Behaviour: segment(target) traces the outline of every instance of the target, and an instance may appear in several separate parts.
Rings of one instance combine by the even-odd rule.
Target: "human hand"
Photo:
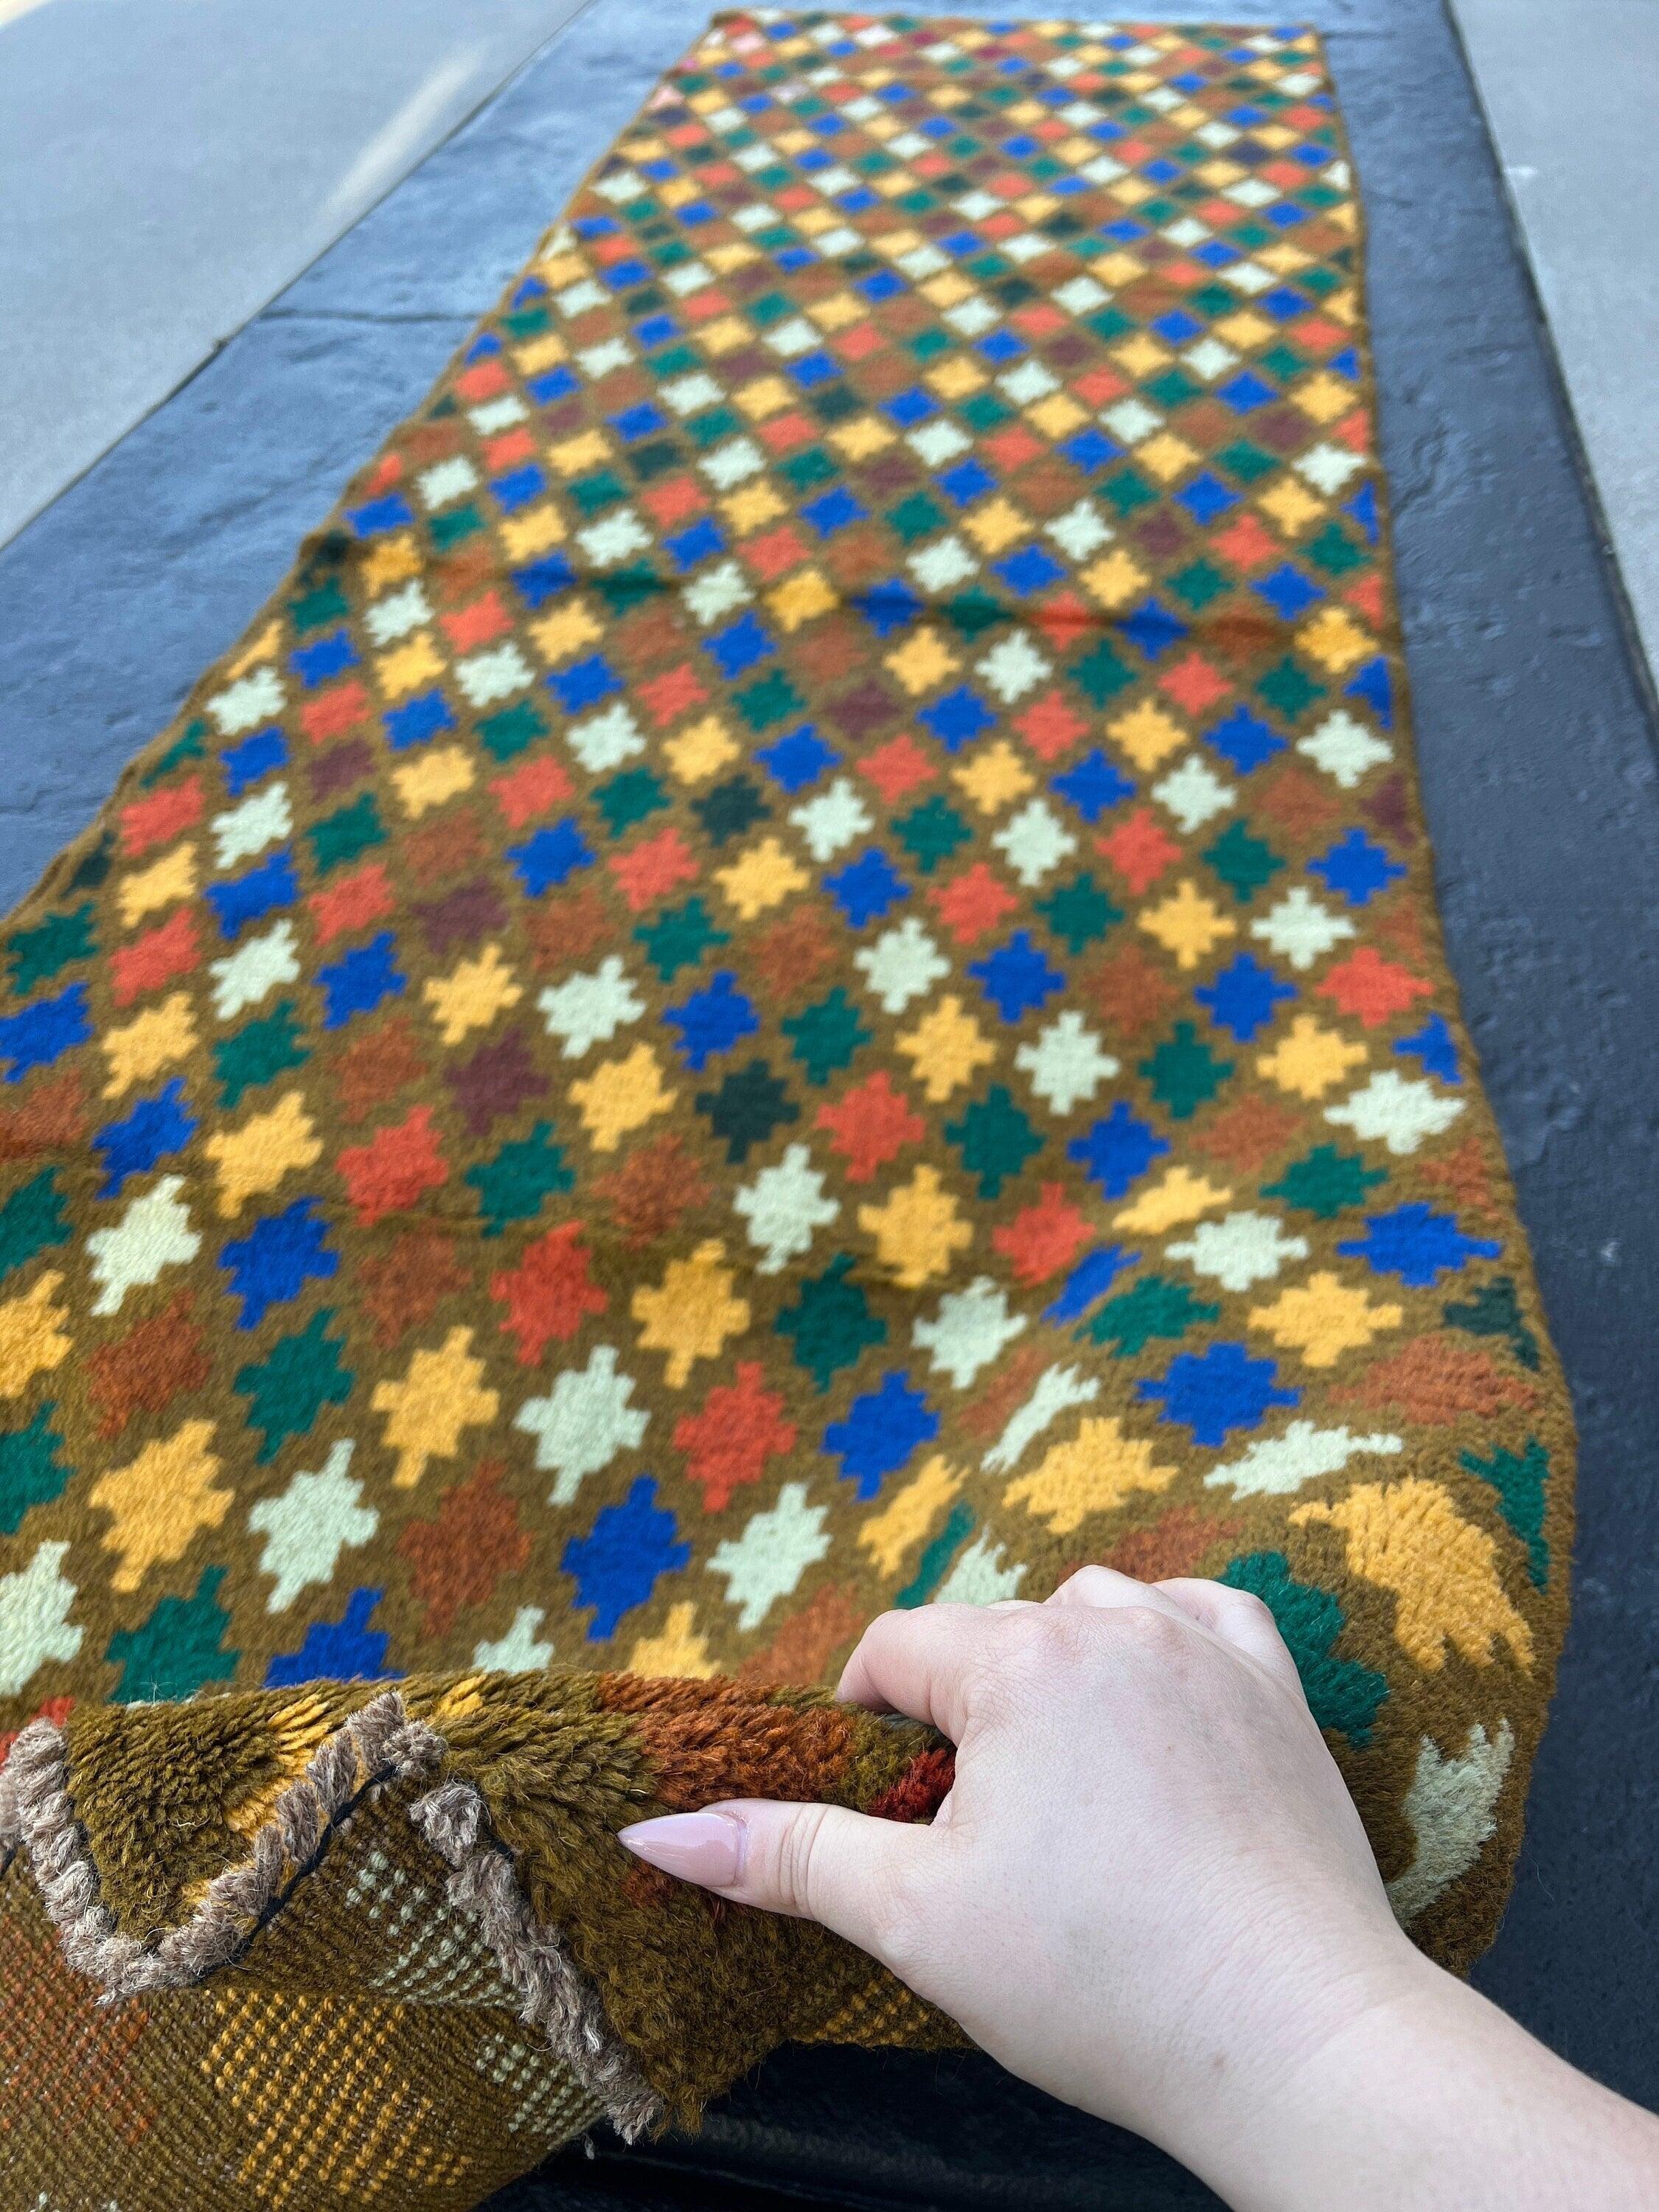
[[[1054,2094],[1156,2140],[1240,2206],[1477,2205],[1493,2179],[1516,2209],[1534,2197],[1498,2177],[1513,2159],[1544,2181],[1551,2166],[1517,2149],[1515,2080],[1533,2074],[1539,2111],[1576,2084],[1581,2134],[1609,2107],[1650,2130],[1654,2124],[1575,2075],[1414,1949],[1395,1924],[1365,1834],[1268,1609],[1249,1594],[1196,1579],[1146,1585],[1102,1567],[1085,1567],[1044,1603],[931,1607],[874,1621],[843,1671],[842,1698],[930,1722],[957,1745],[956,1782],[931,1826],[907,1826],[821,1804],[742,1801],[632,1826],[620,1839],[642,1858],[734,1901],[819,1920],[874,1955],[1010,2069]],[[1649,2202],[1620,2193],[1609,2172],[1607,2204]]]
[[[1104,1568],[1085,1567],[1042,1605],[943,1606],[884,1615],[871,1626],[843,1673],[842,1698],[930,1721],[957,1746],[956,1784],[931,1827],[905,1827],[824,1806],[745,1802],[623,1832],[629,1847],[735,1899],[818,1919],[872,1953],[1012,2069],[1069,2101],[1161,2139],[1186,2135],[1186,2110],[1255,2088],[1416,1960],[1395,1923],[1364,1834],[1268,1610],[1251,1595],[1198,1580],[1146,1586]],[[678,1863],[661,1847],[690,1838],[706,1856]]]

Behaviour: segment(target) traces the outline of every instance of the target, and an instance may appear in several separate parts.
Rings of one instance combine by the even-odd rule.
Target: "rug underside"
[[[927,1820],[951,1784],[949,1747],[828,1697],[861,1625],[887,1606],[1045,1596],[1080,1563],[1225,1578],[1273,1608],[1415,1939],[1462,1968],[1496,1930],[1565,1618],[1573,1433],[1502,1156],[1443,955],[1413,763],[1364,317],[1360,215],[1319,40],[1308,32],[759,14],[721,15],[629,126],[422,409],[359,476],[270,605],[10,921],[0,954],[0,2197],[63,2212],[364,2204],[461,2212],[603,2115],[629,2133],[683,2122],[782,2039],[949,2044],[953,2027],[822,1930],[718,1905],[628,1859],[617,1826],[735,1793],[830,1798],[891,1819]]]

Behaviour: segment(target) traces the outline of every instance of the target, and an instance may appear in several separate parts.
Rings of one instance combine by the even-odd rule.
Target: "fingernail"
[[[625,1826],[617,1832],[617,1840],[635,1855],[675,1876],[696,1884],[719,1888],[735,1884],[741,1873],[745,1831],[741,1820],[723,1814],[702,1811],[654,1818]]]

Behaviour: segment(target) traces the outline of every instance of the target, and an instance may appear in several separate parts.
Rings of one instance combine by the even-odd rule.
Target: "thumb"
[[[666,1872],[716,1892],[732,1901],[817,1921],[884,1960],[896,1895],[933,1839],[927,1827],[881,1820],[825,1803],[741,1800],[635,1823],[619,1831],[617,1839],[632,1853]]]

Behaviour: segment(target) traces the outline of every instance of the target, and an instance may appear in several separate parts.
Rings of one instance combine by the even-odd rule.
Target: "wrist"
[[[1351,2187],[1356,2120],[1371,2123],[1384,2105],[1408,2100],[1419,2045],[1449,2032],[1444,2015],[1479,2002],[1465,1986],[1431,1962],[1397,1929],[1386,1924],[1345,1943],[1322,1946],[1316,1958],[1231,1978],[1231,1989],[1212,1992],[1224,2024],[1213,2045],[1188,2071],[1192,2084],[1157,2138],[1240,2212],[1324,2212],[1339,2201],[1357,2212],[1366,2200]]]
[[[1200,2170],[1236,2212],[1325,2212],[1339,2203],[1349,2212],[1553,2212],[1564,2203],[1594,2203],[1609,2212],[1633,2212],[1653,2204],[1659,2176],[1659,2122],[1571,2069],[1472,1989],[1424,1957],[1401,1938],[1402,1952],[1380,1957],[1353,1983],[1354,2002],[1343,2022],[1277,2072],[1258,2110]]]
[[[1471,2014],[1481,2002],[1468,1988],[1418,1952],[1402,1935],[1397,1948],[1386,1947],[1346,1984],[1327,2023],[1278,2075],[1254,2124],[1240,2133],[1224,2193],[1238,2212],[1321,2212],[1338,2200],[1358,2212],[1376,2203],[1401,2212],[1421,2201],[1412,2172],[1432,2150],[1438,2132],[1431,2124],[1444,2084],[1436,2079],[1433,2051],[1455,2049],[1468,2037]]]

